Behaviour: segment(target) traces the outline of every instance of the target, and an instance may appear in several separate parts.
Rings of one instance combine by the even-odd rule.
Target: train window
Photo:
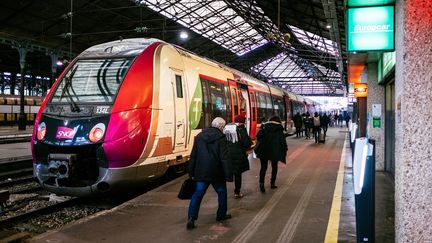
[[[267,121],[269,117],[267,117],[266,112],[266,102],[265,95],[261,93],[257,93],[256,95],[257,101],[258,113],[259,123],[261,123]]]
[[[269,94],[265,94],[266,110],[266,115],[267,119],[272,118],[270,117],[274,116],[273,110],[273,106],[271,98]]]
[[[212,114],[212,119],[219,117],[226,119],[226,100],[224,94],[223,85],[218,83],[210,82],[209,83],[209,91],[211,100]]]
[[[78,102],[82,103],[91,102],[103,102],[112,103],[117,93],[119,87],[124,77],[132,62],[132,58],[115,58],[111,59],[83,60],[78,60],[61,79],[55,91],[51,102],[67,103],[73,103]]]
[[[236,89],[232,88],[231,91],[233,100],[234,108],[234,115],[237,115],[238,113],[238,102]]]
[[[285,118],[285,107],[281,98],[277,97],[273,97],[274,106],[275,112],[274,110],[275,115],[279,116],[283,121]]]
[[[292,118],[294,114],[292,112],[291,101],[288,99],[283,99],[284,105],[285,103],[286,113],[287,119],[291,119]]]
[[[201,118],[199,124],[197,128],[202,129],[206,127],[209,127],[211,122],[211,115],[209,98],[208,83],[209,82],[205,80],[201,80],[202,92],[202,113]]]
[[[183,98],[182,82],[181,76],[179,75],[175,75],[176,83],[176,87],[177,97],[179,98]]]

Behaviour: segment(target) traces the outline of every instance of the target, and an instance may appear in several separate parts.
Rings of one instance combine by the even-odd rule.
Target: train
[[[12,126],[18,124],[18,120],[20,111],[20,96],[14,95],[0,95],[0,126]],[[43,101],[43,97],[35,96],[25,96],[24,103],[24,111],[26,115],[27,119],[27,125],[32,125],[34,122],[37,113]]]
[[[283,125],[287,134],[294,134],[295,130],[292,119],[294,113],[314,112],[318,105],[310,100],[264,82],[214,61],[199,56],[178,46],[156,39],[136,38],[114,41],[93,46],[80,53],[62,73],[53,85],[41,106],[35,120],[31,143],[35,179],[47,190],[60,195],[81,196],[97,195],[101,193],[126,190],[139,186],[165,174],[169,167],[184,166],[188,160],[195,136],[205,127],[209,127],[213,118],[222,117],[228,122],[233,122],[236,115],[242,114],[246,116],[246,126],[250,136],[254,139],[260,124],[275,114],[283,119]]]

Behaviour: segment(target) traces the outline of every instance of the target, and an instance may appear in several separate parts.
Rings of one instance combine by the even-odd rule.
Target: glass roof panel
[[[269,59],[251,68],[255,72],[263,75],[270,79],[275,80],[279,78],[284,78],[298,80],[303,80],[306,75],[300,67],[296,64],[284,53],[281,53],[276,56]]]
[[[138,2],[153,10],[171,19],[218,44],[240,56],[267,43],[267,40],[255,30],[241,17],[236,14],[234,10],[230,8],[222,1],[203,0],[199,1],[181,1],[159,0],[142,0]],[[243,44],[247,41],[248,45]]]
[[[334,88],[330,88],[330,86],[336,88],[337,94],[340,81],[340,73],[336,72],[321,65],[314,63],[312,64],[319,70],[313,77],[309,72],[314,70],[306,70],[298,65],[288,56],[284,53],[280,53],[275,57],[269,59],[253,67],[251,70],[266,77],[268,82],[279,86],[287,90],[300,94],[321,94],[326,93],[331,94],[335,93]]]
[[[325,38],[314,34],[291,25],[289,25],[289,26],[294,34],[300,42],[304,44],[320,50],[325,52],[336,56],[338,52],[337,43],[334,42]]]

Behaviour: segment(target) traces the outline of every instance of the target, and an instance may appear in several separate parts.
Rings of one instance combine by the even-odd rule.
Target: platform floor
[[[31,157],[31,147],[30,142],[23,142],[19,143],[1,144],[0,145],[0,163],[5,162],[18,160],[25,159],[30,159]]]
[[[176,196],[182,182],[186,177],[179,178],[152,191],[142,195],[111,210],[99,213],[66,226],[54,232],[49,232],[31,239],[30,242],[356,242],[354,200],[352,181],[352,171],[351,152],[348,144],[346,128],[329,128],[326,144],[315,144],[312,139],[290,137],[287,139],[289,147],[287,165],[280,163],[276,189],[270,189],[269,181],[271,168],[267,171],[266,182],[266,193],[261,193],[258,188],[259,160],[249,156],[251,169],[243,174],[243,199],[234,199],[233,183],[228,183],[228,212],[232,214],[233,218],[222,223],[216,222],[217,196],[211,186],[202,201],[199,217],[196,222],[197,228],[186,231],[188,200],[179,200]],[[394,242],[394,224],[392,220],[394,206],[392,181],[383,173],[377,171],[376,182],[377,187],[376,206],[376,242]]]
[[[26,129],[24,130],[19,130],[17,126],[0,126],[0,139],[14,137],[18,137],[31,136],[33,130],[33,126],[26,126]]]

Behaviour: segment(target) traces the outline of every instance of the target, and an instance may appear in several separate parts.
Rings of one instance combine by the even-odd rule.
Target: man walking
[[[196,181],[196,189],[191,199],[188,212],[187,230],[195,228],[194,220],[197,220],[201,202],[209,185],[212,185],[218,196],[218,208],[216,216],[218,222],[231,218],[231,214],[227,214],[227,194],[226,181],[233,181],[231,166],[228,159],[227,148],[227,141],[225,136],[222,132],[226,123],[224,119],[217,116],[212,122],[212,126],[204,129],[196,136],[190,158],[189,165],[189,176]]]

